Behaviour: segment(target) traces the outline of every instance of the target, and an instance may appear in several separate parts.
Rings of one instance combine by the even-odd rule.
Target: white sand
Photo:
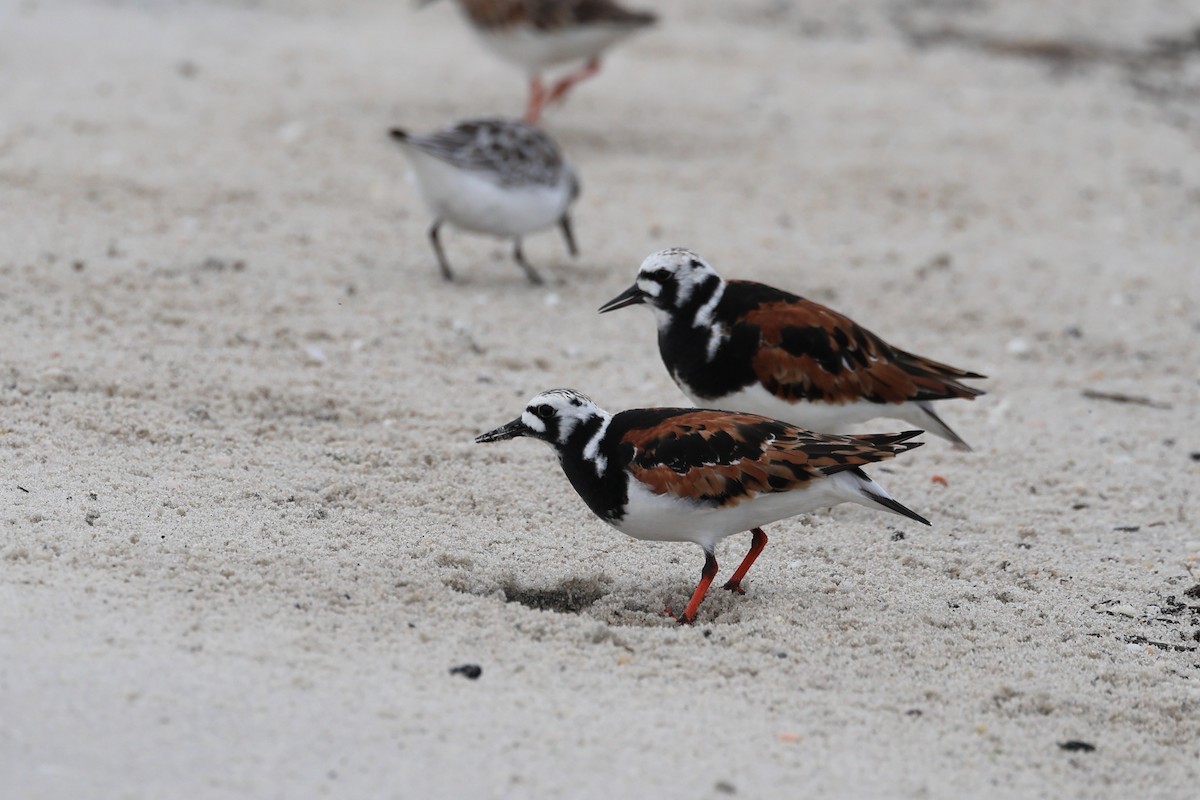
[[[553,231],[527,241],[528,257],[556,280],[548,291],[530,288],[500,242],[446,231],[445,246],[463,281],[442,283],[388,126],[428,129],[457,117],[523,108],[523,80],[479,50],[447,3],[416,14],[408,2],[85,3],[14,0],[0,8],[0,789],[5,798],[174,797],[1193,797],[1200,782],[1200,599],[1182,594],[1200,581],[1200,411],[1200,133],[1186,103],[1135,88],[1187,84],[1200,58],[1144,70],[1111,59],[1064,68],[975,46],[912,47],[897,30],[896,3],[661,2],[662,25],[624,48],[548,122],[584,178],[575,220],[583,256],[571,263]],[[536,390],[570,384],[609,408],[684,402],[658,361],[649,313],[593,311],[627,285],[648,251],[691,245],[729,276],[761,279],[832,303],[903,347],[989,374],[986,398],[948,406],[944,416],[978,451],[961,455],[938,440],[874,473],[897,498],[935,521],[930,530],[855,507],[777,524],[741,598],[714,591],[685,630],[660,614],[685,602],[703,561],[696,547],[630,541],[593,519],[537,443],[471,444],[474,434],[512,418]],[[1187,2],[999,3],[923,6],[902,23],[999,37],[1078,38],[1117,51],[1200,25],[1200,10]],[[1084,389],[1145,395],[1170,409],[1085,399]],[[584,605],[564,614],[505,601],[506,592]],[[738,563],[748,536],[719,549],[723,576]],[[447,672],[463,662],[483,666],[477,682]],[[1094,753],[1061,750],[1073,738],[1096,745]]]

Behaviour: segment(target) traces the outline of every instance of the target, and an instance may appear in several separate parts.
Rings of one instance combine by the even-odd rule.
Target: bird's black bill
[[[504,425],[486,433],[482,434],[475,439],[475,443],[487,443],[505,440],[529,434],[530,429],[518,418]]]
[[[599,313],[604,313],[622,308],[628,306],[645,302],[647,295],[635,284],[603,305],[598,309]]]

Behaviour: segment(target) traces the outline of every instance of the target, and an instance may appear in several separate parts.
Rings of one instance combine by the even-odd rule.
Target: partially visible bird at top
[[[523,68],[529,77],[530,93],[524,118],[527,123],[537,123],[546,105],[562,100],[574,85],[594,75],[600,70],[600,55],[612,45],[657,21],[655,13],[626,9],[611,0],[457,0],[459,7],[484,45],[502,59]],[[548,86],[543,83],[542,74],[546,69],[570,62],[584,62],[583,66],[564,75]],[[417,0],[420,6],[428,5],[436,0]]]
[[[455,280],[438,235],[445,221],[464,230],[514,239],[513,257],[533,284],[543,284],[542,276],[524,259],[521,237],[556,225],[560,228],[571,256],[578,255],[568,209],[581,192],[578,177],[552,138],[541,129],[516,119],[486,116],[463,120],[426,135],[416,135],[395,127],[389,133],[409,159],[418,193],[435,217],[428,234],[445,280]]]

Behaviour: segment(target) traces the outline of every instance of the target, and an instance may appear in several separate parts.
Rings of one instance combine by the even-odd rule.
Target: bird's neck
[[[577,492],[596,515],[609,522],[617,520],[627,498],[627,475],[619,464],[613,463],[616,457],[614,448],[608,446],[607,433],[612,416],[602,413],[590,418],[576,426],[565,443],[558,447],[560,463],[565,474]]]
[[[725,282],[717,275],[709,275],[696,284],[678,288],[670,306],[666,308],[654,307],[660,334],[674,328],[691,329],[695,328],[708,329],[712,326],[716,318],[716,311],[725,293]]]
[[[603,472],[604,458],[601,445],[612,416],[605,412],[598,412],[581,421],[575,425],[566,438],[557,448],[560,459],[565,464],[567,460],[589,462],[595,464],[597,473]]]

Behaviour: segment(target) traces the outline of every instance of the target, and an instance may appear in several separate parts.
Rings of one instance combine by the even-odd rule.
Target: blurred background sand
[[[478,48],[449,2],[418,12],[407,2],[13,2],[0,11],[0,792],[9,798],[186,797],[1191,797],[1200,781],[1200,589],[1200,411],[1200,43],[1194,2],[808,2],[640,0],[663,16],[658,28],[626,44],[546,122],[582,175],[574,262],[553,232],[527,239],[526,252],[552,284],[531,289],[498,240],[443,233],[460,285],[441,282],[390,126],[425,130],[471,114],[521,112],[524,80]],[[650,314],[595,315],[653,249],[692,246],[726,275],[768,282],[834,305],[901,347],[990,375],[987,396],[944,412],[977,453],[959,454],[938,440],[874,473],[897,498],[934,521],[931,529],[847,507],[777,524],[742,597],[709,596],[695,626],[681,630],[660,612],[686,600],[703,560],[697,547],[630,541],[590,516],[543,447],[526,441],[478,448],[472,436],[513,417],[535,391],[573,385],[609,409],[685,402],[659,363]],[[747,537],[731,537],[717,553],[725,572],[743,555]],[[1086,397],[1087,391],[1136,395],[1149,405]],[[483,667],[475,682],[448,671],[463,662]]]

